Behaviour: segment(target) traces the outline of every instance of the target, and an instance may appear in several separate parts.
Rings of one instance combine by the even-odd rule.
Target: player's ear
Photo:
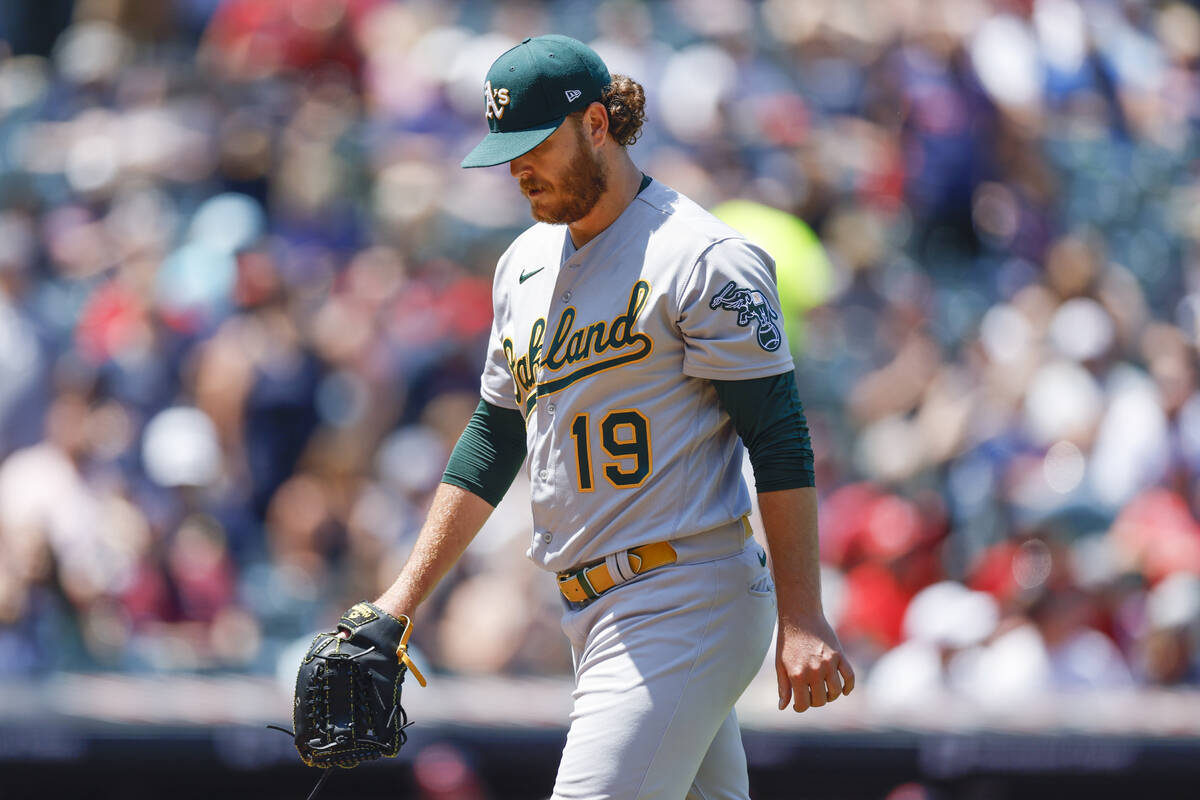
[[[581,129],[585,138],[591,142],[594,148],[600,148],[608,134],[609,120],[607,110],[603,104],[598,102],[593,102],[584,110],[581,122]]]

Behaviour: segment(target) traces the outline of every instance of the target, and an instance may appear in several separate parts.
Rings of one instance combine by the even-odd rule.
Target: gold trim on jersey
[[[632,285],[625,312],[609,321],[599,321],[580,327],[574,327],[578,311],[574,306],[567,306],[560,315],[547,347],[546,342],[546,318],[538,318],[531,327],[527,352],[519,358],[515,358],[515,347],[511,338],[503,338],[502,345],[514,381],[516,401],[527,417],[536,404],[537,398],[554,394],[581,380],[606,371],[645,359],[652,353],[654,345],[649,334],[634,331],[634,325],[644,309],[651,292],[651,285],[646,280],[638,280]],[[545,372],[554,372],[609,350],[625,350],[622,354],[585,364],[572,371],[549,380],[541,380]]]
[[[619,460],[607,462],[602,466],[602,473],[608,483],[616,489],[640,488],[653,472],[653,454],[650,442],[650,419],[635,407],[626,409],[613,409],[605,415],[606,420],[616,414],[632,414],[641,419],[645,426],[646,436],[646,444],[645,448],[646,458],[645,471],[641,478],[635,482],[620,482],[614,479],[614,475],[623,480],[633,477],[638,471],[635,454],[616,456],[609,450],[607,445],[602,443],[606,452],[615,459],[635,458],[635,465],[632,471],[625,471],[623,463]],[[615,439],[616,432],[615,428],[626,426],[634,427],[632,422],[618,422],[614,427],[613,435]],[[631,441],[616,440],[618,444],[630,444],[637,440],[636,429],[634,437]]]
[[[527,352],[517,360],[514,355],[514,344],[510,338],[504,338],[502,344],[516,388],[516,400],[520,405],[524,395],[536,386],[542,361],[541,355],[546,324],[545,318],[539,318],[532,324]]]
[[[571,437],[575,440],[576,456],[576,471],[577,491],[581,493],[592,493],[595,487],[594,474],[591,462],[590,429],[590,415],[586,412],[580,412],[572,421],[570,432]]]

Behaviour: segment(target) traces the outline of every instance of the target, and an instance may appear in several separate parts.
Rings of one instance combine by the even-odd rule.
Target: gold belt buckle
[[[560,590],[570,602],[587,602],[598,598],[602,593],[595,590],[587,576],[587,571],[604,563],[598,562],[579,568],[578,570],[560,573],[557,576]],[[570,588],[574,588],[571,584],[576,584],[585,597],[577,599],[567,595]]]

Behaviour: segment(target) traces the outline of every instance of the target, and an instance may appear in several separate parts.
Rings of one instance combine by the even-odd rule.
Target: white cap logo
[[[485,110],[485,116],[488,120],[494,118],[498,120],[502,118],[507,107],[511,101],[509,90],[506,88],[493,89],[491,82],[487,81],[484,86],[484,91],[486,105]]]
[[[573,89],[564,91],[568,102],[572,102],[579,98],[582,94],[582,90]]]

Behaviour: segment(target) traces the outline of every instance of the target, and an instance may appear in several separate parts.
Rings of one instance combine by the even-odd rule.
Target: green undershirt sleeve
[[[777,375],[751,380],[713,381],[721,406],[729,415],[737,432],[748,450],[758,493],[815,486],[813,458],[808,428],[799,396],[793,371]]]
[[[463,488],[480,497],[494,507],[499,504],[514,479],[526,456],[526,434],[524,420],[519,411],[495,406],[481,399],[475,411],[453,450],[442,478],[442,482]]]

